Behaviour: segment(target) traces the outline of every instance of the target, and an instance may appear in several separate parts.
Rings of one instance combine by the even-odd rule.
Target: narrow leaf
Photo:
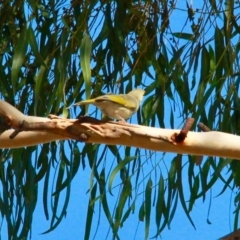
[[[90,98],[91,86],[90,82],[91,78],[90,59],[91,54],[92,44],[91,40],[88,34],[86,33],[83,38],[81,43],[80,50],[80,63],[82,71],[85,84],[86,98],[88,99]]]
[[[90,239],[90,233],[92,224],[92,220],[94,211],[94,204],[95,202],[91,200],[95,199],[97,187],[97,183],[95,183],[91,191],[91,192],[88,205],[87,218],[86,220],[85,231],[84,239],[86,240]]]
[[[151,202],[152,186],[153,184],[151,179],[151,177],[148,181],[145,192],[145,213],[146,217],[145,224],[145,238],[143,239],[147,240],[149,235],[150,222],[151,210]]]
[[[187,40],[193,40],[194,36],[193,34],[178,32],[174,32],[176,33],[172,33],[172,35],[178,38],[184,39]]]
[[[108,189],[108,190],[112,195],[111,189],[112,191],[112,185],[116,175],[119,171],[125,167],[128,163],[137,158],[136,156],[132,157],[128,157],[122,161],[117,165],[118,166],[114,168],[109,178]]]
[[[47,67],[41,55],[38,50],[38,44],[36,40],[36,37],[33,30],[31,26],[30,25],[27,31],[28,40],[31,47],[31,49],[33,53],[33,54],[36,58],[36,59],[40,64],[45,66],[46,67]]]
[[[19,73],[22,66],[25,60],[25,57],[27,49],[28,41],[26,32],[26,28],[23,28],[18,40],[18,41],[14,49],[13,59],[12,64],[12,82],[14,94],[15,94],[18,81]]]

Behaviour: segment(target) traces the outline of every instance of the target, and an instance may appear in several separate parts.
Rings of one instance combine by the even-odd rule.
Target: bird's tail
[[[68,107],[67,109],[71,108],[73,106],[81,106],[85,105],[92,104],[95,102],[94,99],[88,99],[90,100],[86,100],[79,102],[78,102]]]

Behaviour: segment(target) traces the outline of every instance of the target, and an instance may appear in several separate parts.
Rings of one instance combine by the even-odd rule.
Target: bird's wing
[[[107,101],[113,102],[123,106],[130,109],[134,109],[136,108],[135,103],[135,102],[126,101],[126,99],[122,97],[122,94],[118,95],[104,95],[96,98],[95,100],[96,102]]]

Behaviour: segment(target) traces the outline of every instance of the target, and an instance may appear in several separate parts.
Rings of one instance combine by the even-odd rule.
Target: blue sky
[[[229,233],[233,224],[232,213],[234,209],[232,205],[233,193],[228,190],[220,197],[216,197],[221,190],[223,185],[219,181],[208,194],[204,204],[200,198],[196,203],[191,214],[193,220],[197,230],[192,227],[183,210],[179,203],[177,211],[171,224],[171,229],[165,229],[161,235],[161,239],[192,239],[196,240],[209,239],[216,239]],[[56,229],[52,232],[47,234],[41,235],[42,232],[46,231],[49,227],[50,222],[46,220],[43,212],[42,195],[43,181],[39,185],[39,193],[38,202],[34,216],[32,232],[32,239],[37,240],[43,239],[48,240],[56,239],[60,240],[73,239],[83,239],[88,200],[88,196],[87,192],[89,188],[91,172],[88,164],[85,169],[80,168],[72,183],[71,190],[71,196],[66,217]],[[138,221],[138,210],[137,208],[135,214],[131,216],[120,231],[121,239],[144,239],[144,223]],[[99,228],[95,239],[112,239],[111,234],[106,235],[109,230],[109,225],[102,211],[101,219],[96,210],[93,226],[94,230],[99,223]],[[178,11],[178,15],[172,16],[171,21],[175,27],[176,32],[180,32],[186,18],[185,12]],[[173,154],[154,153],[153,159],[164,159],[165,164],[170,164]],[[145,172],[152,171],[155,162],[146,161],[144,168]],[[154,219],[152,219],[153,225],[150,231],[150,237],[154,236],[156,232]],[[185,1],[179,1],[177,6],[181,9],[186,9],[186,5]],[[170,116],[170,111],[167,110],[169,106],[165,106],[165,116]],[[186,184],[185,189],[188,189],[187,171],[185,171]],[[116,199],[117,193],[111,199],[113,206]],[[107,161],[114,161],[114,158],[109,154]],[[175,123],[176,126],[181,126],[181,120]],[[149,153],[142,150],[141,154],[146,154],[146,158]],[[195,2],[193,4],[194,8],[198,8]],[[137,123],[134,117],[132,123]],[[84,146],[84,143],[79,143],[79,146]],[[207,223],[208,218],[211,224]],[[191,30],[186,27],[186,30]],[[169,121],[166,118],[166,123]],[[210,210],[208,209],[211,203]],[[97,204],[95,209],[98,209]],[[3,229],[4,232],[4,224]]]
[[[191,225],[180,205],[169,230],[165,229],[161,235],[162,239],[192,239],[196,240],[209,239],[217,239],[220,237],[225,235],[231,231],[231,227],[233,223],[232,215],[233,209],[231,192],[227,191],[219,197],[215,197],[221,191],[223,184],[219,183],[214,186],[210,193],[207,194],[206,201],[203,203],[201,198],[197,201],[191,214],[193,220],[196,227],[196,231]],[[71,197],[67,213],[67,216],[58,227],[57,229],[52,232],[45,235],[39,235],[39,233],[43,232],[49,227],[49,223],[44,219],[42,203],[41,202],[41,194],[39,196],[39,202],[35,213],[33,225],[33,233],[32,238],[37,240],[44,239],[48,240],[53,239],[63,240],[68,239],[83,239],[88,199],[87,191],[89,184],[89,177],[91,173],[88,167],[83,171],[79,171],[72,184],[72,190]],[[137,211],[136,214],[132,215],[120,231],[121,239],[134,239],[136,233],[136,239],[144,239],[144,222],[138,222]],[[95,239],[112,239],[111,234],[106,238],[106,234],[109,230],[109,226],[105,218],[104,213],[101,216],[99,229]],[[150,237],[155,235],[156,230],[154,227],[154,221],[152,218],[153,226],[150,231]],[[94,220],[93,229],[95,228],[98,223],[98,213],[96,212]],[[186,190],[187,188],[187,173],[185,173],[186,181]],[[210,200],[211,199],[210,213],[208,215]],[[211,224],[206,223],[208,218]],[[39,192],[40,193],[42,192],[40,187]],[[145,167],[151,167],[146,165]]]

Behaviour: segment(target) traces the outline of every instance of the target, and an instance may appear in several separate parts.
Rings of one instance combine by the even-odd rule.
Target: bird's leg
[[[123,117],[118,116],[118,122],[122,123],[126,123],[125,119],[121,118]]]
[[[118,122],[122,123],[126,123],[125,119],[121,117],[118,113],[118,111],[115,111],[116,118],[118,119]]]
[[[103,121],[107,122],[113,120],[106,115],[107,114],[102,114],[102,121]]]
[[[127,122],[123,119],[119,120],[118,119],[118,123],[122,123],[126,124]]]

